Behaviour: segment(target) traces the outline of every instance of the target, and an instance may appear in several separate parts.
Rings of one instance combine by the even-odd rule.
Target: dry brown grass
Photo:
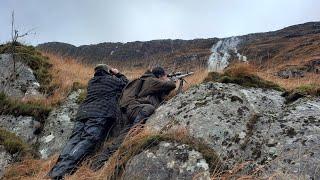
[[[202,68],[204,69],[199,69],[195,71],[193,75],[186,77],[185,79],[187,83],[184,84],[184,86],[183,90],[185,91],[191,87],[195,85],[197,85],[203,82],[204,79],[208,76],[208,72],[207,69],[206,69]]]
[[[31,101],[43,104],[45,106],[53,106],[59,103],[64,100],[67,96],[73,89],[75,84],[79,87],[86,87],[88,80],[93,76],[93,70],[92,66],[88,65],[84,65],[72,59],[68,58],[64,58],[50,54],[43,53],[43,55],[49,57],[49,60],[53,67],[50,69],[50,73],[52,76],[52,80],[50,84],[51,88],[50,96],[39,99],[24,99],[24,101]]]
[[[132,69],[128,68],[130,69],[125,69],[121,71],[125,76],[126,74],[126,77],[130,80],[132,80],[138,78],[146,72],[146,69],[136,68],[138,69]]]
[[[51,73],[53,77],[52,84],[57,88],[53,91],[53,95],[48,98],[47,101],[50,104],[54,104],[59,102],[65,98],[71,91],[73,87],[74,83],[78,83],[78,85],[82,87],[86,87],[88,82],[93,75],[93,67],[89,65],[84,65],[72,59],[69,59],[63,58],[49,54],[44,54],[49,57],[50,61],[53,65],[53,66],[50,73]]]
[[[4,179],[17,180],[30,180],[49,179],[46,176],[49,171],[53,166],[57,159],[57,156],[52,156],[50,159],[46,160],[30,159],[26,159],[19,163],[14,164],[8,168],[6,170],[4,177]]]
[[[320,74],[310,73],[306,73],[304,77],[300,78],[294,78],[284,79],[280,78],[273,73],[271,72],[261,71],[257,73],[258,76],[266,80],[271,81],[279,85],[287,90],[293,90],[302,86],[307,85],[315,84],[320,85]]]
[[[306,85],[320,85],[320,74],[312,73],[306,73],[304,77],[300,78],[294,78],[284,79],[277,76],[276,73],[281,70],[282,70],[287,67],[294,66],[302,66],[307,64],[311,61],[315,59],[319,59],[320,57],[316,56],[313,56],[315,57],[293,59],[289,61],[283,61],[285,60],[273,62],[271,61],[268,63],[266,67],[263,67],[255,66],[256,70],[257,68],[256,74],[260,77],[266,80],[271,81],[279,85],[289,91],[293,90],[299,87]]]
[[[257,69],[254,65],[247,63],[233,63],[225,70],[225,74],[226,73],[231,76],[236,77],[244,75],[256,75],[257,73]]]
[[[309,62],[309,60],[305,60],[301,61],[295,60],[297,61],[292,61],[284,63],[280,65],[274,65],[273,67],[263,68],[257,66],[252,64],[244,63],[236,63],[232,64],[229,68],[227,68],[225,72],[235,77],[240,76],[246,74],[256,75],[264,80],[272,82],[278,85],[288,91],[291,91],[302,86],[309,85],[320,85],[320,74],[312,73],[306,73],[304,77],[300,78],[294,78],[284,79],[277,76],[276,73],[277,72],[281,69],[287,66],[294,65],[300,65]]]

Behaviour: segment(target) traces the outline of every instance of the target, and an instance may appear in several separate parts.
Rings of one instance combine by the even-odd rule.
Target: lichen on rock
[[[0,120],[1,122],[0,127],[1,127],[9,131],[14,133],[21,138],[21,139],[30,144],[34,144],[37,142],[37,138],[36,131],[41,127],[40,122],[36,121],[33,117],[29,116],[21,116],[15,117],[11,115],[0,115]]]
[[[4,171],[7,166],[11,163],[12,159],[11,154],[7,152],[3,146],[1,144],[0,147],[0,180],[4,174]]]
[[[25,64],[19,61],[16,62],[16,79],[13,79],[13,62],[12,58],[10,54],[0,54],[0,92],[4,92],[7,95],[11,97],[19,98],[28,97],[28,98],[33,97],[42,97],[41,93],[39,91],[40,85],[38,81],[37,81],[32,69]]]
[[[156,179],[160,180],[175,179],[198,179],[209,180],[210,178],[209,166],[206,161],[203,157],[201,153],[196,151],[189,146],[184,144],[173,143],[167,142],[160,142],[159,145],[146,150],[139,154],[133,157],[127,164],[123,175],[123,179]]]
[[[186,92],[175,97],[162,106],[158,108],[155,114],[149,118],[146,125],[149,130],[156,132],[162,132],[172,130],[176,128],[185,128],[192,137],[202,140],[218,153],[229,169],[238,164],[243,162],[252,161],[251,165],[251,171],[258,165],[263,165],[266,169],[272,164],[272,172],[279,171],[285,171],[297,175],[304,169],[303,174],[307,177],[314,175],[318,178],[317,169],[319,162],[318,158],[320,139],[319,131],[320,121],[320,99],[317,97],[309,99],[303,98],[294,103],[287,105],[280,91],[256,88],[247,88],[233,84],[226,84],[209,82],[193,88]],[[277,165],[274,162],[292,153],[301,157],[297,159],[295,156],[291,156]]]
[[[71,134],[74,124],[74,119],[79,106],[78,102],[77,104],[78,97],[83,90],[79,90],[72,93],[67,97],[66,101],[62,103],[62,105],[51,111],[44,125],[43,131],[39,138],[39,151],[42,158],[47,158],[52,155],[59,152],[63,147]]]

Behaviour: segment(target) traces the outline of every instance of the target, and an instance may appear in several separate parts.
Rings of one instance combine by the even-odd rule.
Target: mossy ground
[[[28,151],[29,147],[29,146],[13,133],[12,133],[1,128],[0,129],[0,145],[4,146],[5,150],[11,154],[21,153],[24,154]]]
[[[285,90],[278,85],[272,82],[264,80],[257,76],[253,74],[239,74],[235,75],[227,71],[223,73],[211,72],[208,75],[204,80],[204,82],[214,82],[227,83],[231,83],[238,84],[245,87],[251,87],[269,89],[274,89],[279,91],[283,91]]]
[[[5,93],[0,93],[0,114],[8,114],[16,116],[21,116],[19,115],[26,116],[32,116],[38,121],[43,123],[49,114],[52,108],[44,106],[35,102],[23,102],[16,100],[11,99],[4,94]]]

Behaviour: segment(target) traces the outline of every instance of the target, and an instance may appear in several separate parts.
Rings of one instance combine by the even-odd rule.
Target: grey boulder
[[[4,147],[0,145],[0,180],[4,174],[5,168],[11,163],[12,159],[11,155],[7,152],[6,151]]]
[[[0,115],[0,127],[6,129],[6,130],[14,133],[24,141],[30,144],[35,144],[37,141],[37,135],[34,133],[41,127],[40,122],[36,121],[33,117],[29,116],[21,116],[15,117],[11,115]]]
[[[7,54],[0,54],[0,92],[4,92],[7,95],[15,98],[32,97],[38,97],[42,96],[39,92],[40,85],[37,81],[35,77],[31,68],[17,60],[16,64],[16,68],[17,78],[15,79],[12,78],[13,72],[13,61],[11,55]]]
[[[45,122],[43,131],[39,138],[39,151],[42,158],[47,158],[55,153],[59,153],[67,141],[71,133],[74,126],[74,119],[76,114],[79,107],[77,100],[81,92],[81,89],[70,94],[62,105],[50,112],[49,116]]]
[[[127,163],[123,177],[124,180],[132,180],[136,179],[143,180],[151,179],[164,180],[174,179],[189,180],[195,179],[200,180],[209,180],[210,178],[209,166],[204,158],[203,158],[201,153],[197,152],[187,145],[174,143],[162,142],[155,147],[146,150],[139,154],[135,156]]]
[[[221,159],[229,170],[239,163],[250,162],[250,168],[245,171],[249,172],[262,165],[266,174],[261,174],[261,176],[271,174],[278,171],[288,173],[298,177],[303,177],[309,179],[312,177],[320,178],[318,170],[320,165],[319,161],[320,127],[320,98],[303,98],[291,104],[287,105],[284,103],[284,99],[279,91],[256,88],[247,88],[233,84],[207,83],[192,88],[188,91],[175,97],[157,109],[154,115],[149,118],[146,125],[149,130],[156,132],[164,132],[177,129],[185,128],[191,136],[201,140],[207,144],[219,154]]]

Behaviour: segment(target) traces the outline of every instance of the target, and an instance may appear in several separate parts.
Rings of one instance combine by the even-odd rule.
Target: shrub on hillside
[[[283,91],[283,88],[272,82],[268,81],[265,80],[256,75],[255,74],[255,69],[251,66],[247,64],[236,64],[232,65],[226,69],[223,73],[212,72],[208,73],[208,75],[204,80],[204,82],[211,82],[209,81],[224,83],[231,83],[238,84],[245,87],[252,87],[259,88],[274,89],[279,91]]]
[[[52,79],[51,73],[50,75],[49,70],[51,68],[52,64],[49,63],[49,58],[44,56],[32,46],[27,46],[20,43],[16,43],[15,46],[15,51],[14,53],[17,58],[17,59],[26,64],[34,71],[34,74],[39,83],[41,84],[40,89],[41,92],[47,92],[50,86],[50,83]],[[8,44],[4,44],[0,45],[0,54],[7,53],[11,53],[12,45],[11,43],[6,43]]]

